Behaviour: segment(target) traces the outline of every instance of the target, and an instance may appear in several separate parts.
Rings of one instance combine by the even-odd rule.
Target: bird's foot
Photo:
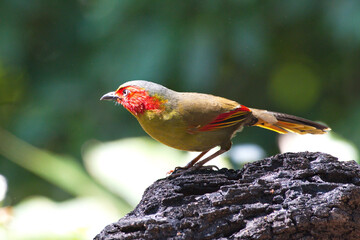
[[[195,165],[189,168],[183,167],[177,167],[173,170],[169,171],[167,174],[169,175],[168,178],[171,179],[175,178],[187,173],[192,173],[198,170],[219,170],[219,168],[217,166],[213,165],[208,165],[204,166],[200,165]]]
[[[185,173],[190,172],[192,171],[188,171],[192,168],[177,167],[173,170],[169,170],[171,171],[167,172],[167,178],[169,179],[173,179],[179,176],[180,176]]]
[[[166,174],[167,176],[171,175],[176,172],[180,171],[184,171],[189,169],[189,167],[175,167],[175,169],[173,170],[168,171]]]

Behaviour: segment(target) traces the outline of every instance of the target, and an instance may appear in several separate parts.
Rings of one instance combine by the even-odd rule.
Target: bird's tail
[[[251,126],[256,126],[264,128],[283,134],[290,132],[301,134],[308,134],[306,133],[315,134],[323,134],[332,129],[326,126],[303,118],[287,114],[267,111],[265,110],[254,109],[250,109],[253,115],[257,121]]]

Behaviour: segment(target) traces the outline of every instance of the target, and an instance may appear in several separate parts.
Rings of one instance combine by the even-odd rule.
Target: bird
[[[192,160],[185,166],[180,168],[187,170],[191,169],[195,170],[201,168],[206,163],[231,149],[232,144],[231,139],[246,126],[255,126],[274,131],[281,134],[291,133],[304,134],[324,134],[332,129],[322,124],[289,114],[275,112],[248,107],[235,101],[209,94],[190,92],[179,92],[175,91],[153,82],[142,80],[131,80],[119,86],[116,91],[107,93],[100,98],[100,100],[109,100],[121,105],[131,113],[138,121],[145,132],[153,138],[158,141],[173,148],[181,150],[200,152],[200,154]],[[205,154],[215,147],[221,148],[206,158],[203,158]]]

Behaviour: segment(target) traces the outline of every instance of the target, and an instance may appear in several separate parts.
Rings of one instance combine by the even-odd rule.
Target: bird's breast
[[[205,151],[222,144],[223,142],[228,140],[232,134],[231,130],[228,132],[223,130],[221,131],[201,132],[191,131],[188,121],[185,119],[183,115],[178,112],[173,110],[174,111],[162,111],[164,112],[149,111],[137,117],[138,120],[143,129],[154,139],[164,144],[177,149],[189,151]]]

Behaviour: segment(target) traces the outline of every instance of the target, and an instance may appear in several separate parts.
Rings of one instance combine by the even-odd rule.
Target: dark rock
[[[157,181],[146,190],[141,201],[133,211],[115,223],[109,225],[99,234],[95,238],[96,240],[115,239],[308,239],[360,239],[360,167],[355,161],[341,162],[328,154],[303,152],[280,154],[263,160],[248,164],[239,170],[222,169],[218,171],[206,170],[200,170],[194,173],[188,173],[173,179],[161,179]]]

